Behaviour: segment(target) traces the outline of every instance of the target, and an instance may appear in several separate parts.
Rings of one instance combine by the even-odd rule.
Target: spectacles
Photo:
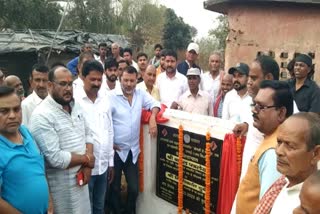
[[[65,88],[69,86],[70,87],[74,86],[73,85],[73,82],[67,82],[61,81],[63,82],[53,81],[55,83],[62,87],[66,87]]]
[[[251,108],[258,112],[259,112],[266,109],[273,108],[278,108],[278,106],[274,105],[269,106],[265,106],[255,103],[253,103],[249,106],[251,106]]]

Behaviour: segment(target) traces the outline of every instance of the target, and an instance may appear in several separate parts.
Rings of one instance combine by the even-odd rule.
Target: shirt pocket
[[[102,112],[99,114],[100,122],[101,127],[103,127],[103,130],[107,132],[105,134],[107,135],[110,128],[112,128],[111,125],[111,119],[108,112],[104,111],[106,112]]]
[[[80,113],[77,114],[72,117],[73,125],[74,130],[78,131],[78,133],[85,134],[85,123],[83,115]]]

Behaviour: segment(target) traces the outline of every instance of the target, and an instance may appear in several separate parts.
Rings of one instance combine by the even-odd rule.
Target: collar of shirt
[[[220,81],[220,70],[219,73],[214,79],[210,71],[208,71],[208,75],[215,81]]]
[[[80,89],[79,90],[79,99],[83,100],[87,100],[91,102],[92,102],[88,97],[83,87]],[[100,91],[100,89],[97,94],[97,97],[95,101],[96,102],[102,98],[103,96]]]
[[[241,95],[237,95],[240,97],[240,99],[244,99],[251,96],[249,95],[248,91],[241,97],[239,96]]]
[[[83,80],[78,76],[76,80],[73,81],[73,86],[79,87],[84,85]]]
[[[312,83],[312,79],[311,81],[308,77],[304,82],[301,88],[304,87],[309,87],[307,88],[311,87]],[[289,80],[289,82],[288,83],[293,86],[294,90],[295,89],[296,79],[292,79],[294,80]]]
[[[5,137],[1,135],[0,136],[0,141],[1,141],[7,146],[11,148],[13,148],[21,146],[25,146],[29,144],[29,141],[27,136],[26,127],[22,128],[22,127],[21,125],[18,129],[18,130],[21,135],[23,143],[21,144],[16,144],[12,142]]]
[[[115,90],[117,88],[121,88],[120,85],[120,84],[119,80],[116,80],[115,83]],[[106,90],[109,91],[114,89],[110,89],[107,83],[107,78],[104,83],[105,83]],[[101,86],[102,88],[102,85]]]
[[[166,79],[172,80],[177,79],[179,78],[179,74],[180,74],[177,69],[175,72],[175,75],[172,77],[171,78],[169,77],[168,76],[166,73],[164,74]],[[181,75],[182,75],[182,74],[181,73]]]
[[[190,69],[191,67],[190,63],[186,60],[185,61],[187,64]]]
[[[203,91],[199,89],[197,94],[196,97],[200,97],[198,96],[202,97],[203,95]],[[193,96],[192,95],[192,94],[190,90],[189,90],[185,93],[187,93],[187,97]]]
[[[142,90],[147,91],[145,92],[149,93],[148,89],[144,81],[140,82],[142,83],[137,84],[137,86],[136,87],[141,89]],[[156,86],[154,84],[151,92],[152,93],[153,92]]]
[[[312,83],[312,82],[313,81],[308,78],[304,81],[303,88],[304,86],[310,88]]]
[[[230,94],[227,96],[230,96],[234,98],[238,98],[242,100],[246,99],[246,98],[251,96],[249,95],[248,91],[241,97],[235,89],[233,89],[226,94]]]
[[[37,105],[39,104],[44,100],[40,98],[34,90],[31,95],[33,96],[36,106]]]
[[[290,187],[287,186],[291,183],[290,182],[287,177],[285,177],[286,183],[285,188],[288,193],[295,191],[300,191],[302,187],[303,183],[303,182],[300,183],[292,186]]]
[[[62,106],[62,105],[58,103],[54,100],[50,94],[49,94],[46,99],[48,99],[48,103],[54,106],[55,108],[65,111]],[[71,109],[73,109],[74,105],[74,100],[72,100],[69,105],[70,105]]]
[[[115,87],[115,89],[113,90],[116,95],[118,96],[122,96],[127,99],[124,95],[121,87]],[[136,87],[133,92],[134,95],[136,92]]]

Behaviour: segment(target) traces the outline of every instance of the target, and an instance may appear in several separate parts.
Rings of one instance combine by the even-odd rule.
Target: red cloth
[[[222,99],[222,95],[220,92],[220,94],[217,98],[213,108],[213,115],[214,117],[218,117],[218,110],[220,103]]]
[[[237,157],[236,138],[234,134],[226,134],[223,142],[220,169],[219,189],[217,209],[217,214],[230,214],[235,197],[239,184],[238,166],[237,161]],[[245,141],[245,137],[241,137],[241,144],[243,149],[244,147]],[[243,151],[242,149],[241,156]]]
[[[287,183],[285,176],[281,176],[278,180],[276,180],[263,196],[260,201],[254,212],[254,214],[269,214],[277,197],[280,193],[282,189]]]
[[[156,117],[156,122],[159,123],[164,123],[168,121],[170,119],[166,118],[162,117],[162,116],[164,112],[167,107],[166,105],[162,104],[161,103],[161,108],[159,112]],[[141,119],[141,123],[144,124],[148,124],[152,113],[151,112],[151,111],[144,109],[142,111]]]

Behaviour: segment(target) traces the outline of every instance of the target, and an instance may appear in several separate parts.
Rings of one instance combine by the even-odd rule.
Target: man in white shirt
[[[47,89],[48,85],[48,75],[49,69],[46,65],[35,64],[32,69],[32,71],[29,79],[30,85],[33,91],[27,98],[23,100],[21,105],[22,109],[22,124],[28,127],[30,118],[32,113],[34,110],[42,101],[47,95],[48,93]]]
[[[101,91],[101,93],[105,94],[110,91],[116,88],[116,87],[120,87],[118,79],[119,74],[118,67],[118,62],[113,58],[108,58],[106,61],[105,65],[105,69],[104,73],[103,80],[100,91]]]
[[[197,68],[190,68],[187,73],[188,82],[189,88],[180,98],[178,101],[173,103],[171,107],[175,109],[181,109],[182,111],[186,111],[190,113],[200,114],[209,116],[208,115],[212,116],[213,112],[213,107],[212,100],[207,92],[203,91],[199,89],[199,85],[201,80],[200,75],[201,74],[199,69]]]
[[[165,59],[165,63],[166,71],[159,74],[156,81],[156,85],[159,90],[161,103],[167,106],[167,107],[171,107],[172,103],[177,100],[179,100],[179,97],[188,89],[187,78],[176,70],[177,62],[177,55],[175,51],[171,50],[167,50],[165,53],[166,55]]]
[[[138,84],[137,83],[137,88],[139,88],[143,90],[148,92],[155,100],[159,101],[160,99],[159,95],[159,91],[155,85],[156,75],[156,69],[154,65],[148,65],[148,66],[142,77],[143,79],[143,81]]]
[[[77,63],[78,76],[73,82],[73,93],[75,96],[82,90],[84,83],[83,85],[82,74],[82,69],[84,62],[94,59],[94,56],[92,52],[91,51],[87,51],[80,54],[78,64]]]
[[[248,86],[248,92],[250,96],[254,99],[258,92],[260,87],[261,82],[264,80],[279,80],[279,67],[276,61],[272,57],[268,56],[258,56],[251,64],[249,73]],[[246,173],[248,165],[250,161],[256,150],[261,143],[263,139],[263,134],[256,129],[253,125],[253,120],[251,112],[247,113],[245,112],[241,116],[241,123],[235,126],[234,132],[237,136],[243,135],[248,131],[247,135],[246,142],[243,153],[241,175],[241,180]]]
[[[129,65],[133,66],[138,72],[139,70],[138,64],[133,60],[133,55],[132,55],[133,53],[131,48],[124,48],[123,51],[123,56],[124,60],[126,60],[127,61]],[[117,62],[120,63],[120,61]]]
[[[247,64],[243,63],[238,63],[236,67],[233,67],[228,70],[229,74],[233,75],[233,83],[234,89],[226,94],[223,107],[222,114],[222,119],[231,120],[235,122],[240,122],[240,115],[244,112],[251,112],[251,108],[250,106],[252,99],[249,95],[247,91],[247,84],[249,71],[249,67]]]
[[[295,114],[290,117],[280,126],[277,138],[278,143],[276,148],[277,162],[277,170],[284,176],[278,179],[269,189],[260,200],[259,204],[255,210],[255,213],[287,214],[291,214],[295,207],[299,206],[299,195],[303,182],[313,173],[317,171],[317,163],[320,159],[320,118],[318,114],[304,112]]]
[[[209,61],[209,71],[203,74],[201,78],[201,89],[208,92],[213,99],[214,100],[216,99],[218,95],[220,90],[220,86],[224,72],[221,68],[222,58],[221,54],[217,52],[210,54]]]
[[[104,213],[104,209],[105,195],[108,184],[112,182],[114,173],[113,168],[114,164],[113,163],[114,154],[113,147],[113,130],[111,114],[109,107],[108,96],[102,96],[98,93],[102,82],[103,68],[99,62],[95,60],[85,61],[83,65],[82,74],[84,85],[82,89],[75,98],[82,108],[84,117],[92,130],[93,136],[93,153],[95,157],[95,167],[92,169],[91,178],[89,182],[89,190],[92,209],[92,213]]]
[[[100,62],[104,69],[106,58],[107,60],[106,54],[107,56],[107,44],[105,43],[100,43],[98,46],[99,52],[99,56],[95,56],[95,59]]]
[[[141,52],[137,54],[137,61],[139,69],[138,72],[138,83],[142,82],[143,80],[143,78],[142,78],[147,68],[148,64],[148,57],[146,53]]]

